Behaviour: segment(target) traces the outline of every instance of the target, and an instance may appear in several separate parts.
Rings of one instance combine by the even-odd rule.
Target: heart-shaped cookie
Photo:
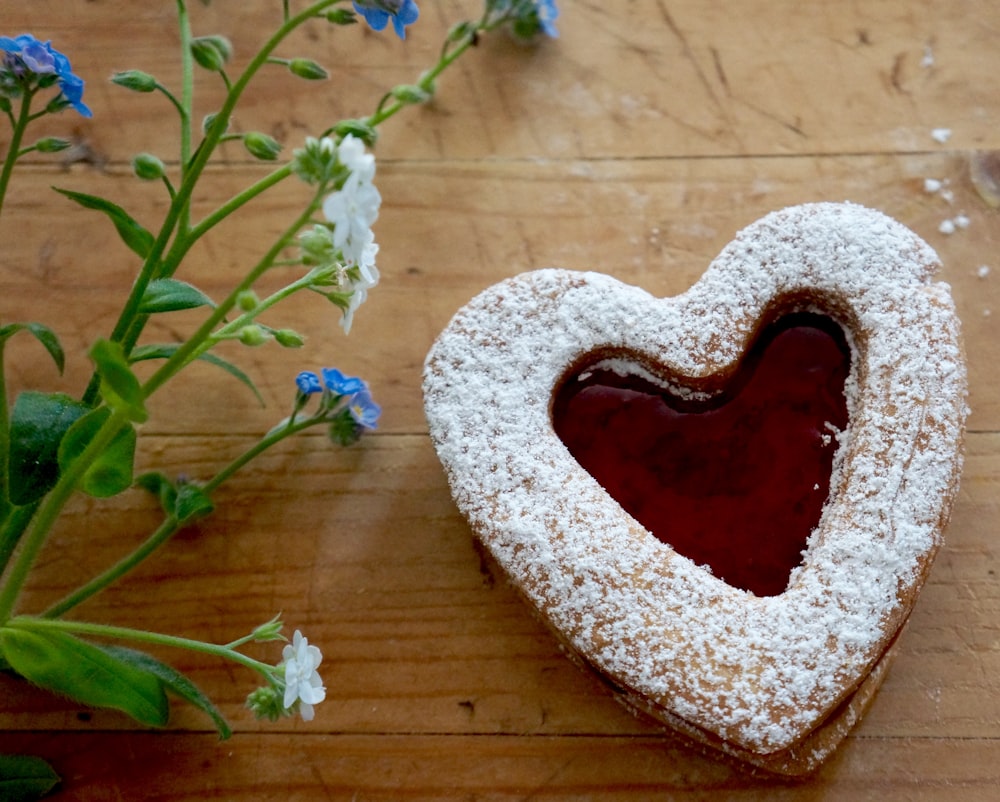
[[[546,270],[524,274],[489,288],[459,311],[432,347],[425,366],[424,393],[430,432],[459,507],[496,561],[575,656],[598,672],[626,702],[698,741],[768,770],[793,774],[810,771],[834,748],[861,714],[885,673],[893,647],[930,567],[957,492],[967,411],[965,369],[958,324],[947,286],[930,281],[939,264],[935,253],[908,229],[877,212],[849,204],[809,204],[773,213],[740,232],[693,287],[678,297],[660,299],[601,274]],[[556,396],[568,384],[596,369],[652,383],[680,405],[721,403],[746,354],[771,326],[801,314],[816,315],[841,332],[850,360],[843,392],[848,424],[827,431],[833,450],[826,500],[783,592],[761,596],[727,583],[646,529],[574,457],[552,423]]]

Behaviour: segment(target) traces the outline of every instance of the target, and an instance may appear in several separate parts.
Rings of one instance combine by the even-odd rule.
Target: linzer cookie
[[[577,660],[596,670],[623,701],[699,742],[766,770],[795,775],[813,770],[846,735],[876,691],[941,540],[958,487],[966,414],[966,376],[958,323],[947,286],[931,280],[940,263],[932,249],[905,227],[879,213],[852,204],[811,204],[772,213],[739,233],[696,284],[681,296],[659,299],[602,274],[547,270],[523,274],[486,290],[458,312],[427,355],[423,388],[430,432],[458,505],[492,556]]]

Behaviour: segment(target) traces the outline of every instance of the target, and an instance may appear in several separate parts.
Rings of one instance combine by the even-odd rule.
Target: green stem
[[[192,116],[194,97],[194,63],[191,48],[192,33],[185,3],[181,0],[177,0],[179,29],[180,35],[182,90],[182,96],[180,104],[180,159],[181,181],[184,182],[186,167],[191,157],[192,129]],[[181,211],[177,228],[182,234],[188,231],[190,216],[190,203],[188,200]]]
[[[38,507],[38,503],[33,503],[24,506],[14,507],[4,521],[0,533],[0,576],[2,576],[19,541]]]
[[[0,341],[0,526],[6,521],[11,509],[9,489],[10,476],[9,471],[10,429],[10,415],[7,398],[5,367],[4,361],[5,341]],[[2,544],[0,544],[0,573],[4,564],[2,557]]]
[[[162,262],[155,278],[162,278],[172,276],[192,246],[206,233],[233,213],[262,193],[286,178],[291,174],[291,165],[285,165],[236,195],[189,230],[188,235],[175,239],[169,252]],[[146,315],[136,317],[122,341],[125,352],[130,352],[137,342],[145,324]]]
[[[211,213],[190,229],[187,236],[175,242],[163,263],[158,278],[171,277],[195,242],[222,221],[261,194],[292,174],[291,164],[279,168],[242,191]]]
[[[33,91],[25,90],[21,103],[20,111],[12,131],[11,139],[0,176],[0,212],[2,212],[3,205],[13,168],[18,158],[21,144],[25,131],[30,120],[30,107]]]
[[[44,619],[28,616],[19,616],[8,621],[4,626],[32,631],[59,631],[79,635],[83,635],[183,649],[220,657],[234,661],[262,674],[267,677],[273,677],[276,670],[275,666],[259,661],[223,645],[208,643],[192,639],[123,627],[59,619]]]
[[[21,548],[0,591],[0,623],[10,619],[18,596],[37,557],[52,527],[58,518],[64,506],[92,463],[106,448],[124,425],[130,425],[123,413],[115,410],[79,455],[62,471],[56,484],[49,492],[40,505],[30,528],[22,540]]]
[[[142,562],[171,537],[180,528],[177,519],[169,515],[160,525],[138,548],[117,563],[50,607],[41,616],[45,618],[58,618],[73,608],[95,595]]]
[[[312,287],[315,279],[311,273],[282,288],[266,298],[257,302],[254,307],[237,318],[227,323],[205,341],[202,347],[193,358],[195,358],[221,341],[237,338],[244,327],[250,324],[263,313],[297,292]]]
[[[309,221],[319,204],[326,187],[320,187],[313,199],[302,214],[287,228],[257,264],[231,292],[227,298],[214,308],[212,312],[195,333],[183,343],[159,369],[152,375],[142,387],[143,395],[147,398],[175,374],[204,351],[204,344],[212,335],[216,328],[236,304],[239,295],[250,288],[271,266],[296,233]]]
[[[176,227],[182,222],[196,184],[225,131],[229,119],[242,94],[255,74],[267,61],[273,51],[293,30],[325,8],[341,0],[321,0],[287,21],[267,40],[233,85],[204,139],[192,157],[158,235],[135,282],[111,335],[113,341],[121,342],[128,354],[140,335],[145,321],[138,311],[148,284],[159,271],[160,262]],[[99,381],[95,373],[84,396],[85,401],[92,404],[97,396]],[[182,230],[178,235],[186,239],[186,233]]]
[[[428,94],[432,94],[434,81],[467,50],[476,43],[478,35],[490,31],[508,20],[505,16],[492,21],[485,16],[472,31],[470,31],[449,50],[443,51],[437,64],[427,71],[423,73],[417,85]],[[397,100],[388,106],[381,102],[375,112],[362,122],[374,128],[412,103],[404,101]]]
[[[291,420],[285,425],[277,427],[262,438],[253,446],[222,469],[211,479],[202,486],[202,491],[209,495],[238,471],[265,451],[285,439],[314,426],[329,422],[325,419],[320,417],[311,417],[299,421]]]
[[[115,564],[46,610],[41,616],[47,619],[59,617],[98,593],[135,568],[174,535],[180,527],[180,522],[170,514],[151,535],[138,547]],[[325,421],[317,418],[309,418],[299,422],[291,421],[286,425],[271,432],[221,470],[200,489],[209,496],[225,481],[256,457],[284,439]]]

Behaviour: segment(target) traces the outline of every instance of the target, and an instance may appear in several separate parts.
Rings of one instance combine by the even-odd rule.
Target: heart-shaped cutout
[[[425,367],[424,390],[429,429],[458,505],[489,552],[574,656],[597,671],[624,701],[696,740],[748,762],[783,774],[808,772],[829,754],[861,714],[884,676],[893,647],[937,551],[958,485],[966,414],[966,377],[958,325],[947,286],[930,281],[939,264],[933,251],[909,230],[881,214],[850,204],[810,204],[773,213],[739,233],[692,288],[677,297],[660,299],[601,274],[548,270],[524,274],[488,289],[459,311],[432,347]],[[713,398],[732,380],[749,349],[771,323],[798,314],[820,315],[841,329],[852,358],[843,391],[849,424],[837,435],[825,504],[783,592],[763,596],[732,586],[660,540],[623,508],[573,456],[552,425],[559,389],[582,367],[632,365],[691,402]]]
[[[709,398],[695,400],[672,389],[677,383],[656,378],[634,361],[590,359],[561,382],[555,393],[552,416],[555,431],[574,457],[629,514],[662,541],[733,586],[765,597],[783,593],[792,570],[800,564],[808,537],[817,524],[828,494],[836,437],[847,426],[845,387],[851,356],[841,329],[819,315],[789,315],[766,327],[725,387]]]

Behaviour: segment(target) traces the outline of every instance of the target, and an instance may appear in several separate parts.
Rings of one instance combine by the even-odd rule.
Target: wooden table
[[[314,296],[290,304],[280,320],[310,336],[306,350],[229,349],[259,384],[267,406],[210,365],[182,376],[141,431],[140,464],[205,477],[287,413],[298,370],[333,365],[367,378],[385,411],[378,433],[343,451],[317,433],[283,444],[222,489],[216,514],[181,533],[129,579],[81,607],[79,617],[226,643],[277,613],[322,647],[328,697],[313,722],[258,723],[242,705],[256,678],[226,663],[181,652],[156,652],[189,674],[221,707],[237,734],[221,743],[202,714],[179,704],[166,731],[146,731],[114,712],[90,711],[5,679],[0,684],[0,750],[41,754],[65,777],[59,800],[313,800],[994,799],[1000,794],[1000,559],[995,534],[1000,521],[1000,384],[1000,219],[970,183],[970,154],[1000,147],[1000,6],[988,0],[874,0],[865,4],[787,0],[637,0],[623,4],[561,0],[560,39],[525,48],[501,35],[486,39],[440,80],[438,98],[385,124],[376,150],[383,207],[376,228],[382,279],[345,337],[332,307]],[[773,209],[805,201],[847,199],[881,209],[911,227],[939,250],[962,317],[969,360],[972,411],[963,484],[952,524],[887,681],[861,725],[817,776],[796,783],[750,776],[695,751],[619,708],[599,682],[572,666],[511,590],[483,570],[468,527],[454,507],[426,432],[420,390],[421,360],[455,309],[496,280],[539,266],[599,269],[664,296],[684,291],[737,230]],[[175,119],[162,96],[131,94],[105,80],[114,70],[139,67],[176,86],[174,3],[34,1],[4,8],[2,34],[31,31],[71,56],[95,116],[89,122],[68,111],[39,128],[75,138],[67,159],[36,157],[20,170],[0,227],[0,317],[53,324],[70,354],[63,379],[27,340],[8,348],[11,385],[79,392],[88,374],[86,343],[109,330],[137,265],[103,220],[54,194],[51,185],[108,196],[151,225],[164,210],[163,187],[134,180],[128,160],[141,150],[175,161]],[[411,80],[433,62],[447,27],[479,10],[473,0],[421,0],[421,18],[403,43],[389,33],[313,24],[282,54],[314,56],[334,71],[335,80],[317,85],[269,72],[236,114],[235,129],[271,133],[290,149],[342,117],[366,115],[388,87]],[[136,545],[158,520],[154,502],[136,490],[108,504],[79,499],[44,551],[25,604],[37,610]],[[178,274],[219,295],[243,272],[302,204],[302,185],[286,182],[212,234]],[[241,64],[275,23],[279,2],[190,3],[196,34],[226,33]],[[196,209],[209,210],[268,169],[230,143],[205,181]],[[168,341],[194,324],[197,312],[154,318],[149,337]],[[206,114],[220,98],[211,75],[200,75],[199,98]],[[938,226],[961,214],[969,223],[948,236]],[[925,179],[944,181],[945,193],[925,191]],[[275,643],[252,652],[277,661]]]

